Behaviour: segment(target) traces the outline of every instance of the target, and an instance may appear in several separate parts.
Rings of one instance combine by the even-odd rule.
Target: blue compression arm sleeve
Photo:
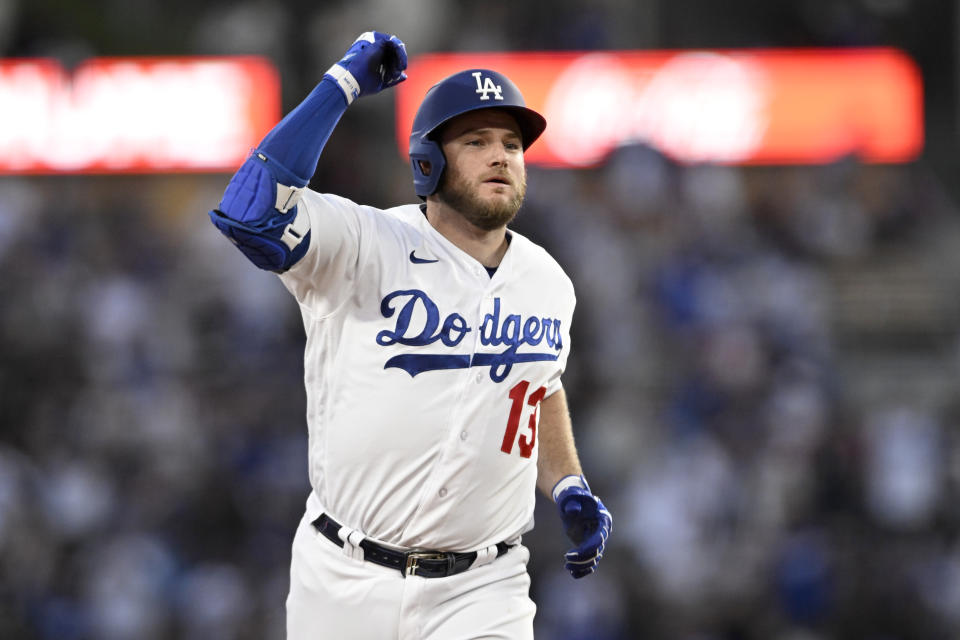
[[[272,129],[260,143],[258,150],[299,178],[302,184],[307,184],[315,171],[322,150],[347,107],[347,101],[342,91],[333,79],[325,76],[309,95],[277,125]]]

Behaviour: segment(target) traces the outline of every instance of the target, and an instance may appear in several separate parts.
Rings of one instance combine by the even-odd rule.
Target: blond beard
[[[515,187],[515,196],[506,202],[491,203],[481,200],[476,191],[471,189],[466,179],[459,173],[452,170],[448,167],[443,176],[437,194],[440,200],[458,212],[469,222],[475,226],[486,231],[498,229],[508,224],[514,219],[522,204],[525,196],[526,184],[525,176],[521,176],[519,182]]]

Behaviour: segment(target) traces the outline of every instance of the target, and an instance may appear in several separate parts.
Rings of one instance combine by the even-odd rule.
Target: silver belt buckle
[[[405,575],[410,576],[416,576],[420,560],[447,560],[447,553],[409,552],[406,557]]]

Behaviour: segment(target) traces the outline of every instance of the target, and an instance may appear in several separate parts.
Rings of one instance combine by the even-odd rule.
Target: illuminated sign
[[[412,58],[408,71],[409,79],[397,87],[397,143],[405,157],[414,113],[428,88],[450,74],[470,67],[491,68],[509,76],[523,92],[527,105],[543,114],[549,123],[543,136],[526,154],[527,162],[556,167],[594,166],[618,145],[644,143],[683,163],[800,164],[829,162],[851,153],[868,162],[902,162],[916,159],[923,146],[923,104],[921,75],[913,62],[902,52],[886,48],[820,50],[650,51],[559,53],[435,54]]]
[[[235,170],[263,135],[280,119],[280,95],[278,74],[270,62],[254,57],[214,57],[206,58],[167,58],[91,59],[68,74],[56,61],[45,59],[0,60],[0,173],[214,172]]]

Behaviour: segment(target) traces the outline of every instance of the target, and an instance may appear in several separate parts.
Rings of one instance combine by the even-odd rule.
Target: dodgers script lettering
[[[501,301],[499,297],[493,299],[493,310],[485,315],[479,329],[479,340],[482,346],[507,346],[503,351],[492,353],[458,354],[432,353],[407,353],[391,357],[386,361],[384,368],[400,368],[414,376],[425,371],[489,366],[491,379],[495,382],[502,382],[516,363],[556,360],[563,346],[560,320],[554,318],[501,313]],[[394,328],[380,331],[376,337],[377,344],[385,347],[397,344],[422,349],[438,342],[449,348],[456,347],[473,329],[461,314],[454,312],[442,317],[437,304],[421,289],[397,290],[386,295],[381,302],[380,311],[383,318],[394,318]],[[548,352],[520,352],[521,347],[537,347],[542,344],[549,348]]]

